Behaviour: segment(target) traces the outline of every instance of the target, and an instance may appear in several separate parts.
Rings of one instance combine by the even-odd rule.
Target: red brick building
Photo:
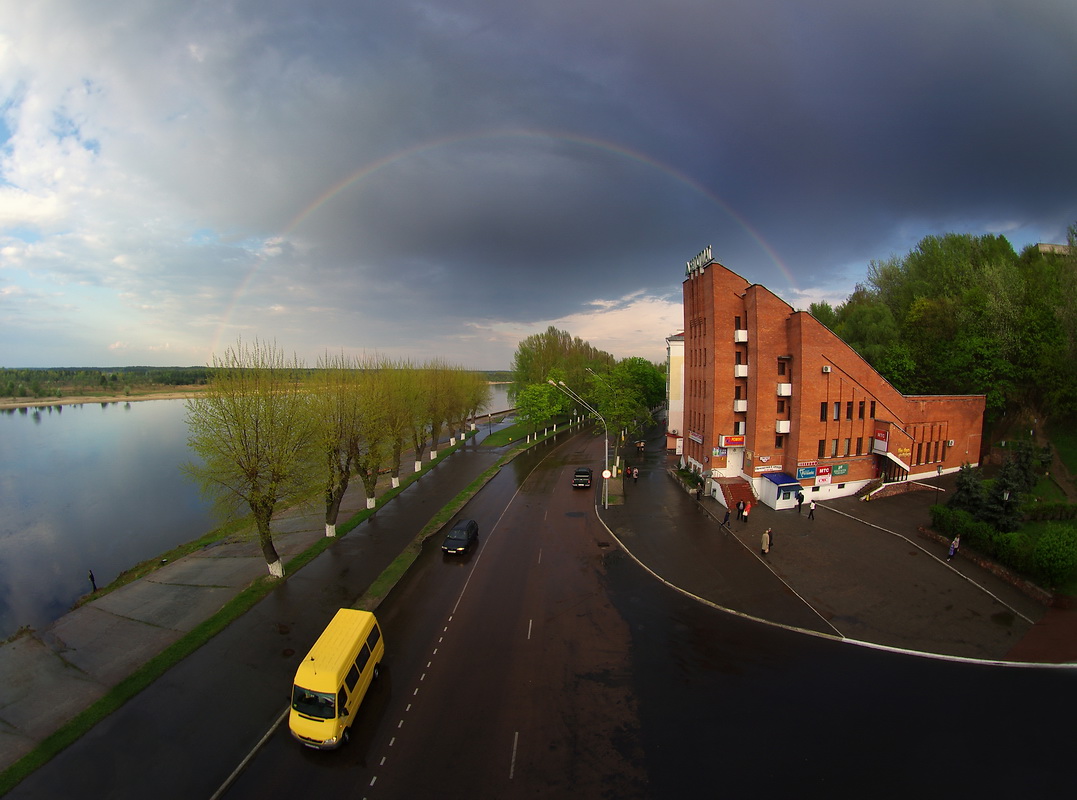
[[[726,504],[748,483],[756,499],[778,509],[794,506],[798,490],[806,501],[853,494],[874,481],[900,481],[955,471],[964,463],[979,463],[985,396],[909,396],[901,394],[852,349],[809,313],[795,310],[763,286],[751,284],[711,258],[709,248],[688,263],[683,289],[684,317],[684,447],[681,463],[707,477],[707,492]]]

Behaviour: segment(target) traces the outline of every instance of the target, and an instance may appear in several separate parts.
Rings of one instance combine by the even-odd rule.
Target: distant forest
[[[119,368],[75,367],[69,368],[0,368],[0,396],[14,399],[59,397],[81,395],[118,395],[134,390],[142,391],[156,387],[204,386],[213,370],[208,367],[166,367],[130,366]],[[480,371],[474,371],[492,382],[512,381],[511,371]]]
[[[827,303],[811,304],[809,311],[845,341],[904,394],[985,394],[989,424],[1012,414],[1056,422],[1077,419],[1077,227],[1069,228],[1068,247],[1029,245],[1018,255],[1004,236],[955,234],[926,237],[909,254],[870,264],[866,283],[859,284],[845,302],[834,308]]]

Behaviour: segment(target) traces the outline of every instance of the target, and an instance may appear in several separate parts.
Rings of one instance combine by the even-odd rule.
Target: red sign
[[[736,435],[734,436],[721,436],[721,443],[723,447],[741,447],[745,446],[745,435]]]
[[[888,440],[888,431],[884,429],[876,429],[874,438],[882,443],[886,443]]]

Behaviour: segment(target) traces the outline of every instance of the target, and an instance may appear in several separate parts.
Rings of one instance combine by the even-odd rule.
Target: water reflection
[[[183,400],[128,402],[123,413],[105,403],[70,406],[62,416],[27,408],[0,416],[0,506],[5,510],[0,521],[0,575],[0,637],[7,637],[23,624],[41,628],[64,613],[82,595],[90,591],[87,571],[93,569],[98,586],[104,586],[127,568],[207,532],[217,523],[195,485],[181,476],[178,466],[194,457],[187,447]]]

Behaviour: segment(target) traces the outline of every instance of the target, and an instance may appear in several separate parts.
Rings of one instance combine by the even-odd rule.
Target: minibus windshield
[[[293,686],[292,708],[296,711],[307,716],[325,719],[335,719],[335,695],[311,691],[298,686]]]

